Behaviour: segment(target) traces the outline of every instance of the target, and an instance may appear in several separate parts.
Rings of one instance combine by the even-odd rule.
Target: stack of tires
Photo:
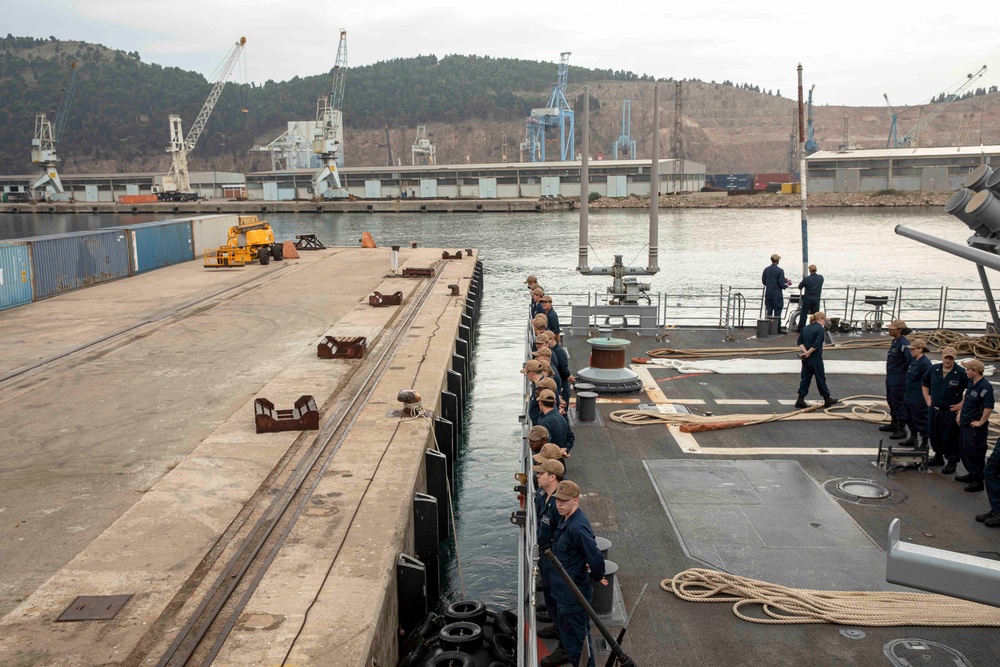
[[[431,613],[424,621],[403,643],[398,667],[509,667],[516,664],[517,646],[517,619],[515,614],[509,610],[491,611],[478,601],[460,601],[449,605],[443,617]]]

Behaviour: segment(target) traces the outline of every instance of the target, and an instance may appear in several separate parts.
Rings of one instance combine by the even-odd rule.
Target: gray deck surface
[[[605,425],[574,428],[577,444],[568,470],[585,494],[581,504],[599,534],[613,541],[610,558],[620,565],[618,575],[629,610],[643,583],[651,584],[626,636],[625,647],[638,665],[851,665],[879,667],[889,664],[883,650],[885,643],[902,638],[918,638],[952,647],[978,666],[995,665],[1000,654],[1000,634],[995,629],[918,627],[863,628],[864,640],[850,639],[841,634],[842,625],[756,625],[737,619],[729,605],[684,602],[659,588],[660,581],[688,568],[706,566],[684,550],[646,467],[662,472],[673,466],[742,461],[791,462],[803,472],[794,484],[819,506],[825,482],[847,478],[877,480],[894,492],[886,500],[866,505],[824,498],[829,518],[837,515],[834,543],[877,552],[871,560],[865,559],[852,580],[850,567],[834,572],[825,564],[805,561],[794,541],[813,545],[820,540],[811,531],[790,526],[788,521],[802,521],[800,516],[755,520],[753,530],[739,522],[714,520],[709,512],[737,508],[725,499],[712,505],[672,502],[692,498],[677,487],[663,496],[670,513],[678,516],[690,551],[695,537],[720,545],[718,558],[734,571],[785,572],[793,585],[813,575],[821,589],[823,577],[849,591],[877,586],[878,560],[883,559],[888,523],[897,516],[902,522],[902,538],[919,544],[1000,558],[1000,532],[986,529],[972,518],[986,506],[984,494],[963,493],[962,485],[932,469],[930,473],[906,472],[888,478],[873,465],[880,434],[874,425],[846,421],[786,422],[694,434],[701,448],[773,448],[767,453],[748,455],[693,454],[682,451],[665,426],[628,426],[610,420],[611,412],[636,406],[602,402],[597,406]],[[794,408],[778,404],[778,399],[794,399],[799,377],[790,375],[748,376],[702,375],[683,377],[671,369],[653,368],[651,373],[668,398],[703,399],[706,404],[689,406],[694,413],[786,412]],[[678,329],[671,332],[669,344],[616,331],[615,335],[635,341],[626,356],[643,356],[646,350],[661,347],[684,348],[756,347],[762,345],[745,329],[735,343],[723,343],[723,332]],[[860,394],[884,395],[884,379],[879,376],[831,376],[828,383],[836,397]],[[584,337],[564,337],[574,371],[583,366],[590,353]],[[835,358],[884,359],[885,349],[844,352]],[[791,447],[823,447],[831,454],[803,456],[780,452]],[[715,399],[768,399],[768,405],[719,405]],[[871,455],[836,454],[836,449],[870,447]],[[795,336],[773,338],[766,344],[794,346]],[[743,503],[753,495],[728,492]],[[705,512],[705,526],[698,526],[698,511]],[[770,545],[766,559],[758,552]],[[752,513],[752,504],[738,509]],[[635,398],[650,402],[645,393]]]

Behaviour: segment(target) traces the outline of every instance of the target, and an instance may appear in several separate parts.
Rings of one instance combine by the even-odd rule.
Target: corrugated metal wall
[[[131,268],[133,275],[175,264],[192,260],[194,255],[191,222],[186,220],[160,223],[152,223],[127,228],[131,250]]]
[[[228,229],[239,224],[238,215],[218,215],[191,219],[195,258],[201,258],[206,250],[213,251],[219,247],[226,244],[228,240]]]
[[[36,300],[95,284],[129,276],[129,251],[125,230],[113,230],[81,234],[63,235],[30,239],[33,272],[34,294]]]
[[[29,246],[24,244],[0,244],[0,310],[32,302],[33,295]]]

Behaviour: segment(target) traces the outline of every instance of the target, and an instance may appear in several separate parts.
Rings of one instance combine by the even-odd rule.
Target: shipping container
[[[800,183],[781,183],[781,194],[800,194]]]
[[[203,257],[205,251],[214,251],[219,247],[227,244],[229,228],[240,224],[238,214],[225,214],[198,217],[191,219],[194,255],[196,259]]]
[[[130,250],[131,273],[134,275],[174,264],[192,260],[194,256],[191,221],[187,220],[177,221],[176,220],[127,227]]]
[[[118,198],[118,204],[134,204],[155,203],[159,201],[158,196],[154,194],[142,195],[137,194],[133,195],[120,195]]]
[[[781,183],[791,182],[791,173],[764,173],[754,175],[754,190],[760,190],[773,189],[778,192]]]
[[[29,245],[25,244],[5,244],[0,244],[0,310],[30,303],[33,299]]]
[[[753,176],[750,174],[711,174],[706,179],[711,186],[718,188],[732,190],[749,190],[753,188]]]
[[[31,246],[31,267],[35,300],[41,299],[88,286],[129,276],[129,251],[125,229],[115,229],[39,237],[24,240]]]

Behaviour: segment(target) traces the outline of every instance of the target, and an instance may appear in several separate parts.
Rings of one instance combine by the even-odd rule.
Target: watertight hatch
[[[877,483],[865,480],[845,480],[837,485],[837,488],[845,493],[861,498],[872,499],[882,499],[891,496],[891,491]]]
[[[107,596],[78,596],[55,621],[58,622],[67,622],[93,620],[108,620],[113,618],[133,595],[109,595]]]

